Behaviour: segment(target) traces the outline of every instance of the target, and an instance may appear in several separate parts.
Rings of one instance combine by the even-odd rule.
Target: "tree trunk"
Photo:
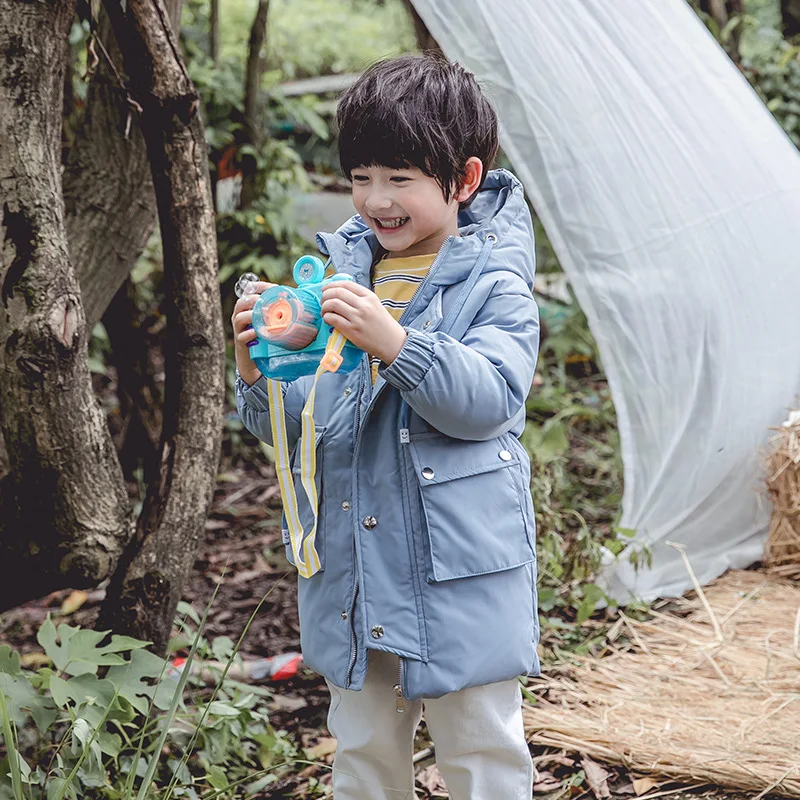
[[[119,81],[126,82],[119,51],[106,14],[99,14],[96,49],[99,59],[96,71],[89,85],[85,116],[69,156],[64,175],[64,197],[67,214],[66,223],[71,254],[78,271],[87,322],[90,329],[100,320],[107,307],[138,259],[155,227],[156,206],[146,149],[129,96]],[[180,19],[182,0],[165,0],[173,25]]]
[[[783,27],[783,33],[786,38],[792,38],[800,35],[800,0],[781,0],[781,11]]]
[[[159,653],[165,651],[177,602],[192,566],[213,494],[221,442],[224,389],[224,345],[217,268],[216,242],[206,146],[197,93],[188,76],[162,0],[106,0],[106,7],[117,41],[121,44],[132,95],[142,109],[140,124],[146,142],[157,200],[164,255],[168,332],[166,351],[166,392],[158,483],[150,486],[135,538],[127,550],[110,585],[99,625],[151,640]]]
[[[251,28],[245,78],[244,143],[249,143],[258,151],[263,146],[265,121],[263,115],[263,107],[261,85],[264,69],[264,61],[262,51],[266,38],[270,0],[259,0],[257,11]],[[247,157],[243,166],[243,177],[240,206],[245,209],[255,198],[255,160]]]
[[[744,7],[743,0],[700,0],[700,9],[710,15],[720,32],[728,23],[733,16],[744,14]],[[731,58],[737,65],[741,60],[740,51],[741,25],[732,31],[730,40],[723,45]]]
[[[108,576],[132,533],[131,514],[126,491],[105,418],[95,398],[88,369],[86,324],[78,281],[68,251],[61,183],[61,120],[67,37],[75,10],[74,0],[20,3],[13,0],[0,0],[0,184],[3,188],[0,211],[0,421],[11,467],[0,484],[0,560],[5,578],[0,584],[0,610],[58,588],[94,586]]]
[[[424,52],[431,52],[443,55],[443,51],[430,32],[414,6],[412,0],[404,0],[404,3],[412,19],[415,30],[417,45],[420,50]]]
[[[220,37],[220,23],[219,12],[220,0],[210,0],[210,55],[214,65],[218,64],[219,59]]]

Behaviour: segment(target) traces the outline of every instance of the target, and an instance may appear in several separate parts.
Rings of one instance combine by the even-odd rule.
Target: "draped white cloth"
[[[417,10],[447,55],[475,73],[493,98],[501,120],[502,142],[538,213],[586,313],[599,346],[617,410],[625,472],[621,526],[637,531],[631,547],[652,546],[653,568],[636,573],[624,556],[605,575],[611,593],[621,599],[678,594],[690,585],[688,573],[669,541],[684,545],[700,582],[708,582],[727,568],[745,566],[760,558],[770,510],[763,489],[763,455],[774,426],[781,423],[800,395],[800,156],[745,80],[683,0],[413,0]]]

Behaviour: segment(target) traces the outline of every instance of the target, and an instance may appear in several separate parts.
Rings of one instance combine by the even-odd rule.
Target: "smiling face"
[[[352,198],[358,213],[375,233],[382,247],[389,252],[389,257],[404,257],[436,253],[448,236],[458,234],[457,218],[460,192],[446,200],[437,179],[424,174],[419,168],[411,167],[398,169],[379,166],[360,167],[352,169]]]

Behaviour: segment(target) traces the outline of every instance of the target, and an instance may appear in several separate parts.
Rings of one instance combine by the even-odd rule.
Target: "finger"
[[[347,318],[335,313],[330,312],[323,315],[323,320],[327,326],[328,325],[334,328],[346,336],[350,331],[351,333],[353,327]]]
[[[255,330],[251,328],[246,328],[248,329],[243,330],[236,334],[235,338],[238,343],[245,344],[258,338],[257,337]]]
[[[359,309],[350,303],[345,299],[334,297],[323,302],[321,309],[323,316],[327,313],[331,313],[336,314],[349,320],[352,325],[360,316]]]
[[[336,281],[323,286],[323,297],[334,296],[345,297],[351,295],[355,295],[365,297],[373,293],[371,290],[353,281]]]
[[[252,325],[253,311],[246,309],[234,315],[233,322],[234,331],[237,333],[246,328]]]

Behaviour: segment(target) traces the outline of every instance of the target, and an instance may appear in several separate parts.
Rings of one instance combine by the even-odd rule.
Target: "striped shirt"
[[[399,320],[402,314],[408,306],[417,290],[427,275],[436,255],[436,253],[400,258],[384,258],[373,267],[373,289],[383,305],[395,319]],[[373,384],[377,377],[380,359],[374,356],[371,360]]]

